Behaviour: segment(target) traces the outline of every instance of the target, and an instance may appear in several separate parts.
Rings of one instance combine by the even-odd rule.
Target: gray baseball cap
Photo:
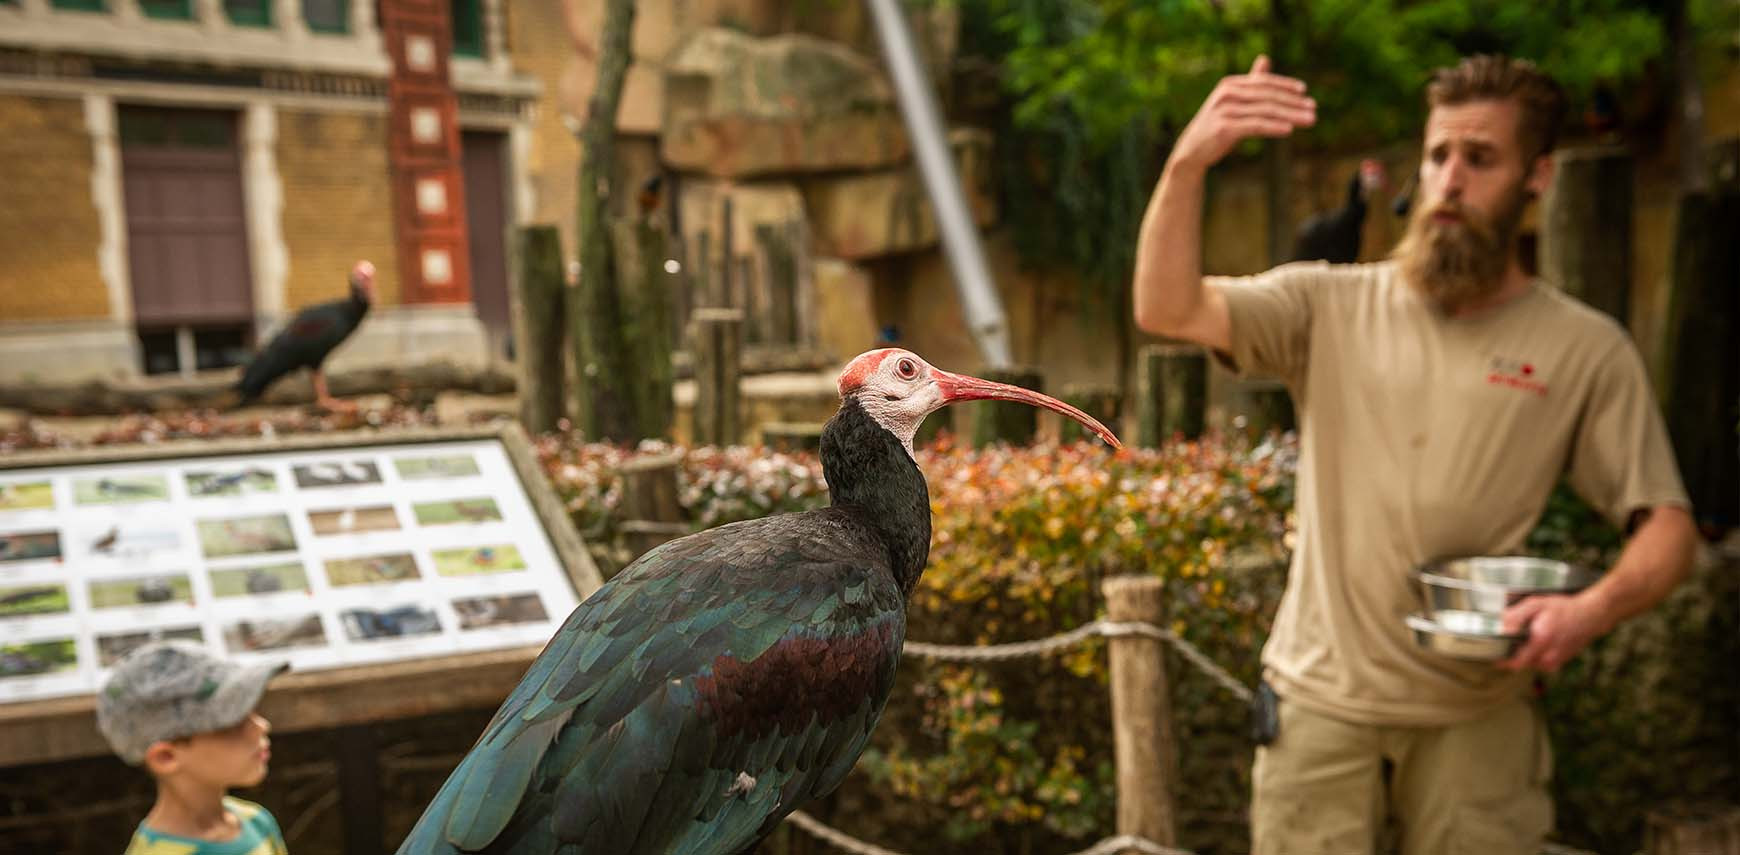
[[[150,744],[228,728],[241,722],[257,705],[269,680],[289,668],[288,662],[243,665],[214,656],[202,644],[186,640],[168,640],[148,643],[130,652],[119,662],[97,695],[97,726],[118,756],[130,765],[140,765]]]

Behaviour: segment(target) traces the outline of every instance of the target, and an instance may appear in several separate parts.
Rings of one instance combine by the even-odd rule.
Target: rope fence
[[[988,645],[951,645],[909,641],[902,647],[905,655],[927,660],[963,663],[983,663],[1050,656],[1079,645],[1096,635],[1110,638],[1135,636],[1156,639],[1168,644],[1186,660],[1231,694],[1248,703],[1253,698],[1252,690],[1187,640],[1167,629],[1143,621],[1114,621],[1101,619],[1050,637],[1028,641]],[[795,811],[786,818],[792,825],[827,844],[851,855],[906,855],[858,839],[824,824],[803,811]],[[1124,834],[1103,839],[1092,846],[1070,855],[1117,855],[1136,851],[1144,855],[1194,855],[1191,851],[1169,847],[1135,835]],[[1544,843],[1540,855],[1597,855],[1590,852],[1554,843]]]
[[[1253,698],[1252,690],[1216,663],[1193,644],[1167,629],[1141,622],[1121,622],[1099,620],[1048,638],[1031,641],[991,645],[946,645],[907,641],[903,650],[905,654],[928,660],[979,663],[1051,655],[1073,647],[1093,636],[1140,636],[1158,639],[1169,644],[1188,661],[1236,697],[1248,702]]]
[[[860,841],[822,823],[802,811],[795,811],[787,816],[787,821],[818,839],[852,855],[904,855],[906,854]],[[1102,840],[1092,846],[1072,855],[1112,855],[1133,851],[1149,855],[1195,855],[1189,851],[1172,848],[1132,835],[1122,835]]]

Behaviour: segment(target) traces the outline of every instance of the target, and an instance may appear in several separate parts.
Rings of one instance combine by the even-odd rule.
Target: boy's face
[[[239,723],[227,729],[198,734],[184,739],[154,744],[148,758],[160,774],[176,774],[216,788],[251,787],[265,780],[270,755],[269,722],[256,712],[250,714]]]

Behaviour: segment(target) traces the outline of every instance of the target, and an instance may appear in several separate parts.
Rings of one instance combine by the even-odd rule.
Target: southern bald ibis
[[[241,395],[237,404],[245,404],[257,398],[273,383],[296,369],[305,367],[311,370],[318,405],[330,410],[353,407],[329,395],[322,366],[329,354],[353,333],[372,305],[375,269],[371,262],[363,260],[354,264],[349,277],[350,297],[312,306],[301,311],[249,362],[234,389]]]
[[[1114,447],[1119,442],[1108,429],[1075,407],[1025,389],[941,371],[906,350],[890,348],[863,353],[848,364],[837,381],[842,402],[821,436],[820,455],[832,502],[828,508],[724,525],[664,543],[628,566],[572,612],[443,786],[397,852],[403,855],[467,852],[638,855],[730,855],[750,850],[789,813],[838,786],[864,750],[890,692],[904,637],[907,601],[926,564],[930,539],[929,491],[911,449],[914,432],[927,414],[956,401],[998,399],[1049,408],[1077,420]]]
[[[1325,260],[1333,264],[1351,264],[1358,261],[1364,222],[1367,212],[1367,200],[1385,184],[1384,168],[1378,160],[1366,158],[1349,182],[1344,207],[1315,215],[1298,229],[1291,261]]]

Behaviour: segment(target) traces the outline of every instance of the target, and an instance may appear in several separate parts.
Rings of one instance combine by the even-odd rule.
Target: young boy
[[[118,665],[97,696],[97,725],[118,756],[131,765],[143,765],[157,782],[156,803],[135,832],[125,855],[286,855],[286,846],[275,818],[260,805],[227,795],[230,788],[255,786],[265,779],[269,754],[269,723],[254,711],[269,680],[289,667],[287,663],[244,666],[217,658],[196,642],[168,641],[150,643],[131,652]]]

